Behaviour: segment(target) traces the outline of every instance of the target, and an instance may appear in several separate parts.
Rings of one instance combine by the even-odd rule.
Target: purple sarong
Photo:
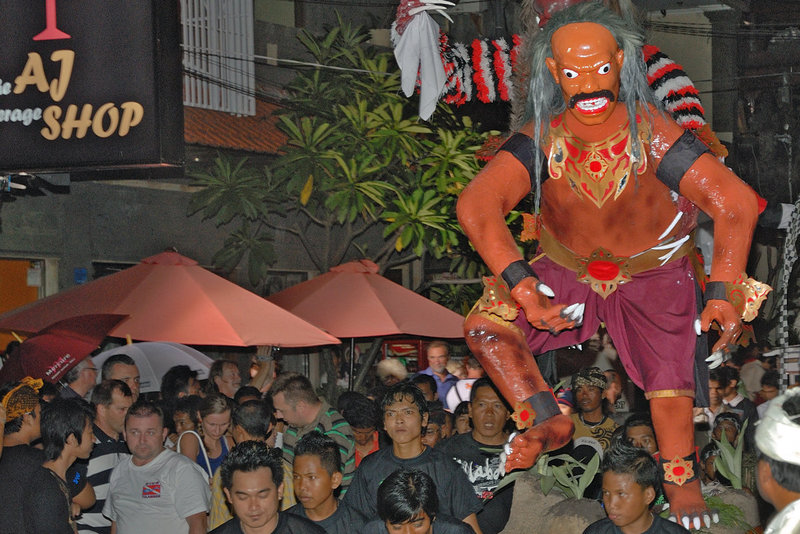
[[[529,346],[535,354],[584,342],[596,332],[602,320],[606,327],[628,375],[649,396],[695,396],[694,372],[696,336],[693,325],[697,315],[695,288],[696,280],[688,258],[684,257],[648,271],[633,275],[630,282],[620,285],[605,300],[586,284],[577,281],[575,273],[544,257],[533,264],[534,269],[542,282],[552,288],[556,296],[552,301],[564,304],[586,303],[582,327],[564,331],[555,336],[544,330],[535,329],[527,321],[522,310],[514,322],[525,334]]]

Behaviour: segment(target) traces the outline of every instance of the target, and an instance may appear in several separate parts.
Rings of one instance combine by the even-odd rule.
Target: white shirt
[[[791,503],[774,516],[764,531],[764,534],[800,534],[800,500]]]
[[[461,401],[470,401],[472,384],[478,379],[461,379],[450,388],[446,396],[445,408],[452,413]]]
[[[185,519],[192,515],[209,510],[210,492],[207,476],[199,465],[182,455],[165,448],[156,458],[143,466],[134,465],[131,458],[122,461],[111,473],[108,495],[102,513],[116,523],[118,534],[146,533],[151,534],[185,534],[189,532],[189,526]]]
[[[760,420],[763,418],[766,411],[769,408],[771,400],[770,401],[766,401],[760,404],[755,408],[757,408],[757,412]]]

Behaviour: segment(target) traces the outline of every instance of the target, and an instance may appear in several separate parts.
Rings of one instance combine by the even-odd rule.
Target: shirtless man
[[[523,432],[511,441],[506,470],[531,466],[542,452],[563,446],[571,437],[573,425],[560,411],[531,354],[585,341],[605,322],[628,374],[648,395],[663,460],[661,468],[675,519],[699,528],[701,518],[709,520],[695,473],[692,415],[696,335],[716,321],[723,331],[713,350],[718,355],[741,334],[741,316],[727,299],[726,283],[736,282],[743,274],[757,213],[756,194],[707,151],[704,144],[663,114],[647,84],[641,53],[643,35],[601,5],[587,2],[556,13],[532,45],[528,121],[463,192],[458,205],[458,217],[464,231],[497,279],[488,279],[486,291],[464,324],[469,347],[515,409],[514,417]],[[691,203],[715,220],[714,263],[702,302],[689,258],[695,251],[690,234],[693,221]],[[504,218],[533,189],[537,195],[539,255],[531,264],[523,260]]]

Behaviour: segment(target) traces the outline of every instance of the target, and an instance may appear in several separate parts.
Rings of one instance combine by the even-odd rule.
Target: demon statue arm
[[[724,299],[726,293],[712,294],[716,283],[734,283],[745,270],[750,247],[750,240],[758,218],[757,194],[711,154],[707,153],[700,156],[688,169],[679,181],[680,193],[714,220],[714,260],[708,285],[713,291],[706,291],[706,303],[700,318],[703,331],[707,331],[715,320],[721,327],[720,338],[711,350],[715,352],[735,343],[742,330],[742,312],[735,309],[732,303]],[[656,115],[654,119],[654,134],[651,150],[658,163],[670,147],[684,134],[682,129],[672,121]]]
[[[487,266],[499,278],[505,268],[515,262],[524,261],[515,241],[505,222],[505,217],[530,191],[531,186],[528,171],[516,158],[507,152],[501,150],[471,182],[460,198],[457,207],[457,213],[460,225]],[[552,301],[553,291],[533,276],[522,278],[510,291],[515,301],[522,306],[528,320],[534,327],[558,332],[571,327],[580,320],[580,316],[562,313],[568,304]]]

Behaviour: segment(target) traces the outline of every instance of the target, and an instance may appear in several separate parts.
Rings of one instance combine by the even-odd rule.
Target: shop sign
[[[181,165],[183,160],[183,125],[181,55],[179,44],[180,25],[177,1],[153,0],[3,0],[0,19],[0,172],[65,172],[81,170]]]

